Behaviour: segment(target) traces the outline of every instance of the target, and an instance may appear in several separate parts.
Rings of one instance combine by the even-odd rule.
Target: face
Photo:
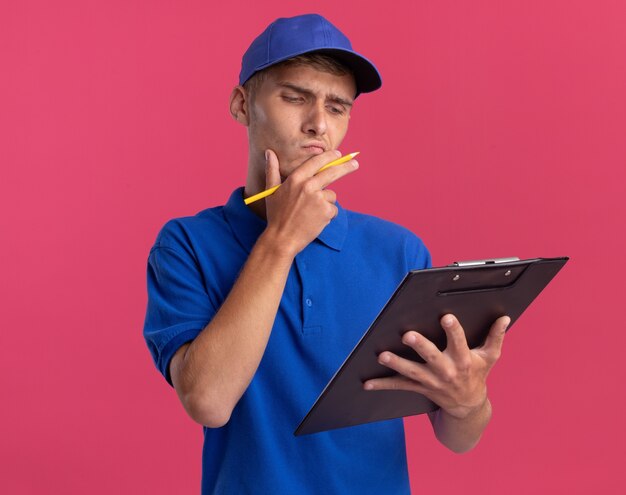
[[[277,154],[283,179],[309,158],[328,150],[337,149],[347,132],[351,108],[357,88],[352,75],[337,76],[308,66],[284,66],[270,70],[255,92],[253,101],[248,101],[248,131],[251,172],[256,174],[264,181],[265,160],[264,155],[266,149],[271,149]]]

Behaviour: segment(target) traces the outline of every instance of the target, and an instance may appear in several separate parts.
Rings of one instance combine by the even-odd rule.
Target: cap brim
[[[357,88],[357,94],[371,92],[380,88],[382,84],[382,79],[374,64],[364,57],[356,53],[343,49],[326,48],[311,51],[307,53],[322,53],[331,56],[351,69],[354,75]]]
[[[355,52],[340,48],[325,47],[306,51],[291,53],[268,63],[257,67],[249,74],[240,74],[240,84],[244,84],[255,73],[300,55],[312,53],[321,53],[332,57],[347,67],[353,72],[357,88],[356,93],[356,97],[360,94],[374,91],[380,88],[382,84],[382,79],[374,64],[364,57]]]

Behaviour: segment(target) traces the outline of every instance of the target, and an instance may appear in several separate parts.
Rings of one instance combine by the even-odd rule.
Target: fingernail
[[[510,318],[504,323],[503,328],[503,332],[504,330],[505,332],[510,324],[510,320],[511,322]]]
[[[448,315],[443,320],[443,324],[447,327],[448,327],[452,326],[454,321],[453,317]]]
[[[358,169],[359,168],[359,164],[356,160],[352,160],[352,164],[354,169]]]
[[[339,150],[335,150],[335,154],[339,157],[342,156],[341,152]]]
[[[364,389],[367,390],[373,390],[373,385],[369,383],[365,383],[364,385]]]
[[[265,153],[265,159],[267,163],[269,160],[269,151],[266,150]]]
[[[416,341],[416,336],[413,334],[409,334],[409,335],[405,337],[405,342],[409,344],[414,344]]]
[[[384,353],[379,356],[380,361],[384,363],[388,363],[390,360],[390,356],[386,353]]]

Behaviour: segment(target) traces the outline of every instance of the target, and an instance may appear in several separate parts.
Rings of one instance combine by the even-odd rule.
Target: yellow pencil
[[[343,156],[325,165],[316,172],[319,173],[327,169],[327,168],[345,163],[352,159],[360,153],[358,152],[354,152]],[[244,203],[248,205],[259,200],[271,195],[281,186],[279,185],[273,187],[259,193],[248,198],[244,199]]]

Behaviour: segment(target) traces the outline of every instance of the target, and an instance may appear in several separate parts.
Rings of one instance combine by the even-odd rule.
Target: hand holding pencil
[[[244,198],[244,203],[247,205],[269,196],[273,194],[281,185],[277,185],[245,199]],[[325,165],[316,172],[319,173],[326,169],[330,167],[339,165],[348,162],[359,154],[359,152],[353,152],[345,155]]]
[[[258,202],[249,206],[258,214],[267,220],[267,226],[262,235],[263,243],[270,246],[270,252],[294,257],[320,234],[338,214],[339,210],[336,204],[337,196],[330,186],[335,182],[358,169],[359,163],[349,155],[338,158],[340,153],[336,150],[329,150],[311,157],[291,171],[286,179],[281,176],[278,157],[273,150],[266,150],[265,187],[268,197],[277,185],[281,186],[276,194],[257,209]],[[339,159],[344,163],[338,164]]]

